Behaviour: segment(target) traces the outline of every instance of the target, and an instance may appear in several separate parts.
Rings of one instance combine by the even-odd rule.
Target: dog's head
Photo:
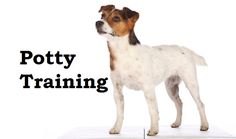
[[[96,26],[97,32],[101,35],[112,37],[119,37],[124,36],[128,34],[133,30],[135,23],[138,19],[139,17],[139,13],[136,12],[129,9],[130,8],[124,7],[122,10],[116,9],[114,5],[108,5],[104,6],[101,6],[100,10],[98,11],[102,13],[101,18],[102,19],[96,22]]]

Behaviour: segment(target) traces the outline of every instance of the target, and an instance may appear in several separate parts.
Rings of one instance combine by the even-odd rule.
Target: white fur
[[[196,65],[206,65],[204,58],[203,58],[192,51],[184,47],[180,47],[175,45],[164,45],[152,47],[141,45],[137,45],[133,46],[129,44],[128,35],[121,37],[115,37],[106,33],[104,36],[107,37],[109,44],[116,59],[114,63],[115,69],[111,72],[111,76],[114,87],[114,95],[115,101],[117,105],[117,118],[116,122],[114,126],[110,131],[111,134],[119,133],[122,126],[123,121],[124,109],[124,101],[122,91],[122,87],[125,86],[131,89],[142,90],[146,99],[148,105],[151,121],[151,126],[148,135],[156,135],[158,132],[158,119],[159,121],[158,111],[155,94],[155,86],[156,86],[163,81],[165,81],[167,91],[170,97],[175,104],[177,111],[177,116],[176,120],[172,125],[172,127],[176,127],[180,126],[181,122],[182,112],[182,102],[179,97],[178,92],[178,84],[183,80],[186,86],[189,90],[193,98],[197,105],[199,112],[201,120],[201,130],[208,130],[208,123],[205,114],[204,106],[200,99],[196,74]],[[106,22],[105,21],[104,28],[112,34],[112,30]]]

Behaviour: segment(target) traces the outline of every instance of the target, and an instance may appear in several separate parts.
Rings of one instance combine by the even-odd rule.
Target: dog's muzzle
[[[102,26],[103,28],[104,22],[102,21],[97,21],[96,24],[96,28],[98,33],[101,34],[105,34],[107,32],[103,31]]]

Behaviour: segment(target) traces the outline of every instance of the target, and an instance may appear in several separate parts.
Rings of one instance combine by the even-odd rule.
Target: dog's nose
[[[99,21],[96,22],[96,27],[98,28],[102,26],[104,23],[105,22]]]

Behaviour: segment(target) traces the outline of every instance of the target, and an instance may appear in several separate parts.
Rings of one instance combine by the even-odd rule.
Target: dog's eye
[[[121,21],[120,17],[116,16],[115,16],[111,19],[115,22],[120,22]]]
[[[105,14],[102,14],[101,17],[101,19],[105,18]]]

